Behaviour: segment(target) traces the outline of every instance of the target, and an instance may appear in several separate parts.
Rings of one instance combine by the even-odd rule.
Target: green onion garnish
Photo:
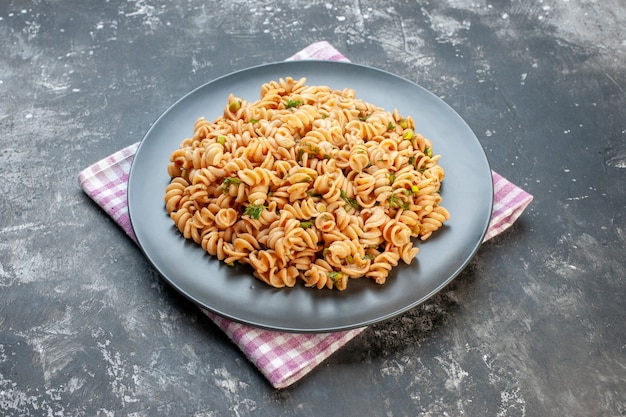
[[[241,108],[242,101],[234,101],[229,104],[229,109],[231,112],[235,112]]]

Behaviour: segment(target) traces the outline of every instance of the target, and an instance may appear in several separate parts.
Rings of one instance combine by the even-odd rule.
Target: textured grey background
[[[355,415],[388,416],[626,416],[626,271],[626,4],[623,0],[415,1],[213,1],[187,0],[31,1],[3,0],[0,9],[0,414],[78,416],[308,416]],[[142,137],[159,114],[186,92],[216,77],[241,68],[284,59],[312,42],[326,39],[354,62],[384,69],[414,81],[437,94],[459,112],[477,134],[495,170],[535,195],[535,200],[515,227],[484,245],[467,270],[437,296],[400,317],[370,327],[303,380],[286,390],[275,391],[227,338],[193,306],[163,283],[136,247],[78,187],[77,171]]]

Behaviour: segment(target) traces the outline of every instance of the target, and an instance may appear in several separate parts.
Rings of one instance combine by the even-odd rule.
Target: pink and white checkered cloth
[[[363,331],[365,327],[341,332],[318,334],[289,333],[266,330],[235,322],[203,310],[208,317],[215,322],[256,366],[275,388],[284,388],[299,380],[341,347]],[[104,209],[133,240],[135,240],[127,208],[127,186],[129,171],[139,143],[135,143],[84,169],[78,176],[82,188],[96,203]],[[500,233],[513,224],[532,200],[532,196],[493,171],[494,191],[494,204],[491,221],[485,240],[489,239]],[[349,60],[326,42],[316,42],[289,58],[289,60],[317,59],[341,61]]]

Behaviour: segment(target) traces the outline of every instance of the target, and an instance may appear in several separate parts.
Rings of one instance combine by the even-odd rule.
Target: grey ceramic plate
[[[131,169],[128,190],[129,213],[138,242],[146,256],[167,282],[198,305],[230,319],[269,329],[302,332],[330,332],[359,327],[393,317],[421,303],[436,293],[461,272],[478,250],[487,229],[492,207],[493,191],[491,172],[484,151],[473,132],[457,113],[436,96],[410,81],[380,70],[353,64],[322,61],[295,61],[265,65],[239,71],[212,81],[194,90],[175,103],[155,122],[140,144]],[[288,77],[306,77],[309,85],[328,85],[336,89],[353,88],[358,97],[391,111],[395,108],[403,115],[410,115],[415,119],[416,130],[432,140],[435,153],[443,155],[440,161],[447,174],[441,192],[444,206],[451,212],[451,219],[428,241],[419,243],[420,253],[411,265],[397,267],[382,287],[366,279],[352,280],[345,292],[311,289],[299,285],[290,289],[274,289],[257,280],[247,266],[229,267],[204,252],[202,248],[183,238],[168,217],[163,202],[164,190],[169,181],[166,168],[171,152],[178,147],[183,139],[192,135],[194,121],[201,115],[211,121],[221,114],[230,93],[251,101],[257,100],[262,83]]]

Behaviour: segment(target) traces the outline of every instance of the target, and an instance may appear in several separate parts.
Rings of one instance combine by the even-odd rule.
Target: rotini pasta
[[[200,117],[194,124],[193,136],[183,140],[179,148],[173,151],[167,168],[171,181],[165,191],[165,209],[184,238],[193,240],[209,253],[228,264],[241,263],[250,265],[258,279],[274,287],[293,287],[299,279],[307,287],[344,290],[351,279],[367,277],[379,284],[385,284],[391,270],[401,261],[409,265],[418,253],[413,238],[428,239],[451,216],[441,204],[439,191],[445,174],[429,140],[416,132],[413,118],[400,115],[396,109],[391,113],[357,98],[354,89],[334,90],[327,86],[308,86],[305,79],[284,78],[261,85],[260,99],[252,103],[230,94],[222,115],[212,122]]]

